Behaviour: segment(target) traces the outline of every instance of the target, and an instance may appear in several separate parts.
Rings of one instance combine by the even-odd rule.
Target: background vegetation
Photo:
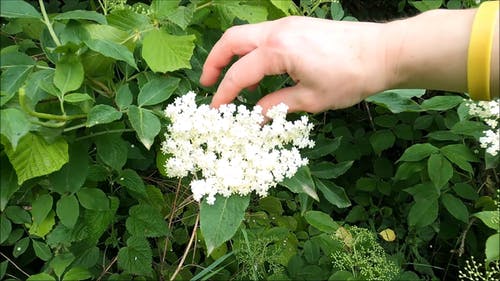
[[[1,247],[0,278],[15,280],[327,280],[457,280],[461,271],[478,270],[480,275],[493,280],[498,277],[498,158],[485,153],[477,142],[487,125],[467,113],[466,94],[413,90],[386,91],[352,108],[313,115],[315,148],[304,152],[311,164],[264,198],[231,199],[228,218],[221,216],[229,210],[217,203],[209,212],[193,200],[187,187],[190,179],[168,178],[163,167],[165,157],[159,151],[166,123],[162,111],[174,98],[191,90],[199,93],[199,103],[208,102],[215,88],[203,88],[198,81],[202,65],[211,47],[226,29],[231,25],[275,19],[289,15],[303,15],[339,20],[362,20],[383,21],[410,15],[433,8],[466,8],[476,5],[475,1],[371,1],[201,0],[151,1],[95,0],[38,1],[1,0],[1,146],[0,243]],[[255,93],[244,92],[238,102],[252,105],[264,94],[292,83],[286,76],[266,77]],[[216,223],[220,218],[236,221],[233,227]],[[483,266],[467,266],[473,256]]]

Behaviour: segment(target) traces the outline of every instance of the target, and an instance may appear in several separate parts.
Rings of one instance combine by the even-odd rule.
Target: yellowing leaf
[[[392,229],[388,228],[387,229],[380,231],[379,234],[385,241],[390,242],[394,241],[396,239],[396,235],[394,231]]]

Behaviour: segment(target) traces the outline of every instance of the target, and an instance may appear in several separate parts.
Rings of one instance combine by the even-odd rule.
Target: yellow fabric
[[[468,91],[471,98],[475,100],[491,100],[490,85],[491,55],[494,35],[494,26],[496,17],[499,11],[499,1],[488,1],[481,4],[477,11],[473,22],[469,45],[468,51],[467,72]]]

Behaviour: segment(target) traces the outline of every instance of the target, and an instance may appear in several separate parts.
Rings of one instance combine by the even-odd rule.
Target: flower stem
[[[50,34],[56,45],[60,47],[61,43],[56,35],[51,23],[49,19],[44,5],[43,0],[39,0],[39,3],[42,14],[44,19],[44,23],[47,27]]]

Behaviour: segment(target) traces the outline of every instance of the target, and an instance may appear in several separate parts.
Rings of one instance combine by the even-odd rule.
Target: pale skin
[[[305,111],[313,113],[349,107],[376,93],[389,89],[400,88],[421,88],[460,92],[467,92],[466,68],[467,64],[467,52],[471,28],[476,10],[436,10],[423,13],[415,17],[386,23],[343,22],[305,17],[289,17],[273,21],[232,27],[227,30],[211,51],[204,65],[200,83],[209,87],[217,82],[223,68],[227,66],[235,55],[240,57],[228,70],[222,79],[210,105],[215,107],[232,102],[244,88],[254,89],[265,75],[287,74],[297,83],[293,86],[284,88],[264,96],[258,103],[265,111],[271,107],[282,102],[289,106],[289,112]],[[499,71],[498,16],[492,53],[491,84],[491,96],[499,96]]]

